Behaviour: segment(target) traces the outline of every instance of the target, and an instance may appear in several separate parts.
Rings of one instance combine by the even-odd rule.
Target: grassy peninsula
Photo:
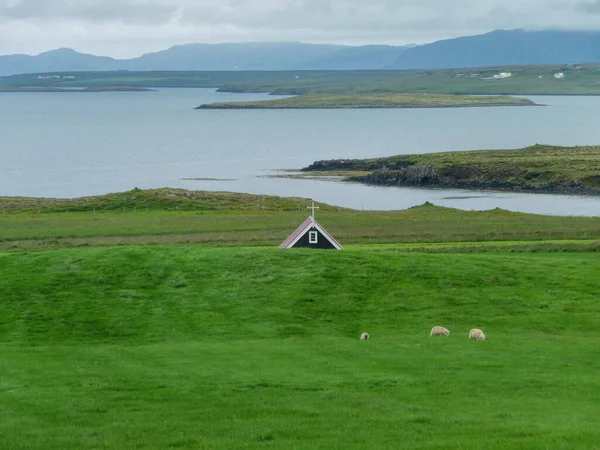
[[[532,106],[536,104],[528,99],[505,96],[469,96],[434,94],[410,94],[381,93],[377,94],[310,94],[287,98],[273,100],[240,102],[223,102],[200,105],[195,109],[335,109],[358,108],[436,108],[469,107],[514,106]]]
[[[512,150],[490,150],[436,153],[413,155],[402,155],[375,159],[318,161],[301,170],[313,174],[334,172],[339,175],[348,174],[348,179],[376,185],[395,186],[412,186],[446,188],[487,189],[509,191],[600,195],[600,146],[563,147],[543,145],[535,145],[527,148]],[[358,171],[364,175],[354,175]]]

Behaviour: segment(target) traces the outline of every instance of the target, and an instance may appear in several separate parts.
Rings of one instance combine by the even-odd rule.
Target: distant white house
[[[493,79],[503,79],[508,78],[512,76],[512,73],[507,72],[503,72],[499,74],[497,74],[492,76]]]
[[[565,78],[565,77],[564,73],[560,72],[561,73],[555,73],[554,76],[555,79],[561,79]]]

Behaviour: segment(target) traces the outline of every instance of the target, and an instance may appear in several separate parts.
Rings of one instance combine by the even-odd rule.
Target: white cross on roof
[[[311,216],[312,220],[315,220],[315,210],[317,209],[321,209],[318,207],[316,207],[314,201],[313,202],[311,207],[307,207],[307,209],[311,209],[312,210],[312,214]]]

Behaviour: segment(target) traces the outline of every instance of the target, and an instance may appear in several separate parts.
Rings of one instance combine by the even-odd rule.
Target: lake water
[[[371,157],[455,150],[519,148],[537,143],[560,145],[583,145],[600,144],[600,97],[529,97],[548,108],[504,108],[323,110],[192,110],[199,104],[208,102],[270,98],[266,95],[218,93],[207,89],[162,89],[156,92],[84,93],[0,93],[0,196],[75,197],[128,190],[134,188],[178,187],[197,190],[217,190],[312,198],[316,201],[360,209],[403,209],[429,201],[437,205],[477,210],[498,208],[543,214],[600,216],[600,198],[587,197],[374,187],[329,181],[268,178],[278,169],[301,168],[319,159]],[[223,180],[184,180],[187,178],[207,178]]]

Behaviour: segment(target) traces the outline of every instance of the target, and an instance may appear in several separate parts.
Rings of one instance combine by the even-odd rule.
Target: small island
[[[372,185],[406,187],[463,189],[562,194],[600,195],[600,146],[562,147],[537,145],[517,150],[488,150],[434,153],[415,155],[402,155],[375,159],[318,161],[300,170],[307,177],[340,175],[346,181],[359,182]]]
[[[539,106],[529,99],[506,96],[479,96],[436,94],[410,94],[388,93],[377,93],[375,94],[309,94],[273,100],[238,102],[222,102],[200,105],[194,109],[350,109],[373,108],[440,108],[473,107],[518,106]]]

